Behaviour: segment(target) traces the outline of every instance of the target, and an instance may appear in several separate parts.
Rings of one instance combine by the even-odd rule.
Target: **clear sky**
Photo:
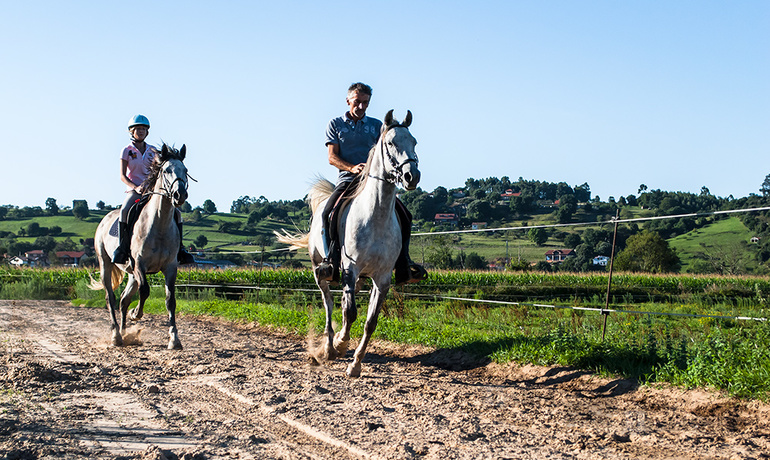
[[[289,200],[304,198],[311,178],[319,174],[333,180],[337,173],[327,162],[324,133],[328,119],[345,113],[345,92],[351,82],[363,81],[375,88],[368,114],[381,119],[391,107],[400,120],[409,108],[415,116],[411,130],[417,139],[423,190],[464,186],[466,178],[507,177],[590,185],[592,193],[604,199],[635,194],[642,182],[652,189],[698,193],[704,185],[715,195],[740,197],[757,192],[770,168],[770,1],[591,1],[394,1],[374,2],[300,1],[3,1],[0,32],[0,119],[2,162],[0,204],[44,207],[48,196],[64,207],[76,199],[118,205],[124,197],[119,177],[119,154],[129,140],[126,125],[131,116],[140,112],[151,120],[149,143],[187,144],[189,173],[200,182],[190,184],[190,203],[195,207],[210,199],[224,212],[241,195]]]

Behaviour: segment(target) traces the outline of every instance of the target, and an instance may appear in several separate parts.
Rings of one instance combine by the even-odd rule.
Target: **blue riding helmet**
[[[129,120],[128,128],[129,130],[135,126],[142,125],[146,126],[149,130],[150,126],[150,123],[147,117],[143,115],[139,114],[134,116]]]

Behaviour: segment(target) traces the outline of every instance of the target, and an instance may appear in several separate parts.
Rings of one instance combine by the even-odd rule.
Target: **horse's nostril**
[[[412,175],[410,172],[406,172],[404,175],[404,177],[407,183],[411,183],[412,181]]]

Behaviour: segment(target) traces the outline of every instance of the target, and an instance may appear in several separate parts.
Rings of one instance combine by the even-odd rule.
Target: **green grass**
[[[0,231],[5,231],[17,233],[21,227],[25,232],[29,224],[33,222],[37,223],[42,227],[49,227],[58,226],[62,229],[62,233],[54,237],[55,240],[59,241],[68,237],[77,243],[80,239],[93,238],[95,230],[103,216],[107,214],[107,211],[90,210],[90,216],[83,220],[76,219],[70,212],[63,212],[57,216],[51,216],[28,218],[9,220],[0,220]],[[19,241],[34,241],[37,237],[21,237]]]
[[[730,217],[715,222],[706,226],[668,240],[671,247],[676,250],[682,262],[681,272],[686,272],[692,265],[696,253],[709,252],[713,254],[724,254],[733,259],[739,259],[751,268],[758,266],[747,244],[753,235],[737,217]]]

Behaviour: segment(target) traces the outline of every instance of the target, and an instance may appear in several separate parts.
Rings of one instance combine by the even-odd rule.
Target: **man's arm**
[[[354,165],[343,160],[339,155],[340,148],[338,144],[328,143],[328,160],[331,165],[341,170],[347,171],[351,172],[355,174],[360,174],[363,169],[364,169],[365,163]]]

